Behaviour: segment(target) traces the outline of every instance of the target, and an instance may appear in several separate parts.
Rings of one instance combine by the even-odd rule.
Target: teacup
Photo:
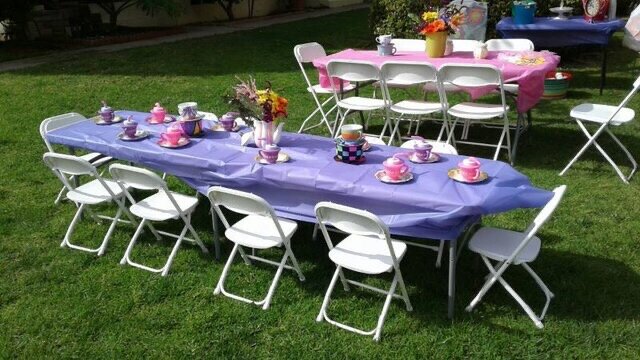
[[[341,128],[341,135],[342,139],[349,142],[356,141],[362,137],[363,126],[356,124],[346,124],[348,125],[343,125]]]
[[[174,146],[178,144],[180,139],[183,135],[183,132],[177,127],[169,127],[165,133],[161,133],[160,136],[162,140],[168,142],[169,144]]]
[[[377,37],[375,39],[378,44],[387,45],[391,43],[392,39],[392,35],[381,35]]]
[[[123,128],[124,134],[127,138],[135,138],[137,131],[138,122],[134,121],[130,116],[128,119],[124,121],[122,128]]]
[[[178,104],[178,114],[185,119],[192,119],[196,117],[197,117],[198,110],[198,106],[197,102],[186,102]]]
[[[107,103],[103,101],[102,103],[103,105],[98,113],[100,116],[102,121],[109,123],[113,121],[114,117],[114,113],[113,109],[106,104]]]
[[[397,50],[395,46],[392,45],[394,44],[389,44],[385,45],[377,45],[378,55],[383,56],[390,56],[395,54]]]
[[[390,157],[383,162],[383,165],[385,173],[390,179],[394,180],[398,180],[402,178],[409,170],[409,168],[401,158],[395,157]]]
[[[273,164],[277,162],[278,157],[280,149],[277,145],[271,144],[266,144],[263,149],[259,150],[259,152],[260,156],[268,162],[268,163]]]
[[[430,158],[432,149],[432,145],[425,141],[415,141],[414,146],[414,153],[416,158],[421,161],[426,161]]]
[[[221,125],[224,129],[226,131],[232,131],[237,125],[235,118],[236,120],[236,113],[227,113],[220,118],[219,121]]]
[[[166,114],[166,110],[162,107],[161,107],[160,103],[155,103],[155,105],[151,111],[153,122],[158,123],[163,122],[165,118]]]
[[[480,168],[480,162],[474,157],[469,157],[458,163],[458,168],[461,175],[464,179],[468,181],[472,181],[476,180],[480,177],[481,173]]]

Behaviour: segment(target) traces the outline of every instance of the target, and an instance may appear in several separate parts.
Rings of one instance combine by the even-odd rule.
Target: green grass
[[[270,80],[290,101],[289,130],[294,130],[313,108],[292,55],[293,44],[317,40],[330,52],[349,47],[371,46],[366,30],[366,11],[355,12],[222,36],[106,54],[83,55],[68,61],[0,75],[0,322],[0,356],[4,358],[81,357],[119,358],[126,357],[174,358],[178,357],[363,358],[640,358],[640,267],[638,177],[625,186],[596,151],[589,151],[564,178],[556,175],[586,140],[575,124],[567,120],[570,108],[581,102],[619,103],[638,72],[634,54],[620,47],[620,36],[615,36],[611,51],[607,90],[599,97],[598,57],[585,54],[566,66],[575,74],[567,100],[540,103],[534,111],[535,124],[521,142],[517,167],[539,187],[549,189],[564,183],[570,188],[552,220],[542,229],[543,249],[533,266],[556,294],[543,329],[539,331],[505,291],[496,286],[472,314],[463,310],[482,284],[485,270],[476,257],[464,251],[459,264],[456,317],[453,323],[446,318],[446,269],[434,269],[435,254],[413,247],[401,265],[415,311],[407,312],[398,300],[391,305],[381,343],[314,321],[333,270],[323,241],[310,241],[311,226],[302,224],[292,243],[308,281],[300,283],[290,271],[284,274],[269,311],[211,294],[223,264],[187,245],[180,250],[167,278],[118,264],[134,229],[119,225],[106,254],[102,258],[58,247],[75,209],[70,204],[52,205],[60,185],[40,160],[45,149],[36,130],[42,118],[70,111],[91,115],[105,98],[116,108],[146,110],[157,100],[172,108],[190,99],[219,114],[228,111],[221,97],[236,81],[235,76],[253,75],[260,81]],[[364,291],[338,292],[330,310],[334,317],[371,329],[382,305],[382,298]],[[227,289],[258,298],[265,292],[275,269],[266,266],[248,267],[238,262],[232,270]],[[536,310],[543,305],[543,296],[524,271],[514,268],[505,276]],[[132,256],[153,265],[162,264],[172,244],[146,239]],[[537,210],[520,210],[485,218],[485,224],[523,230]],[[77,229],[75,241],[97,243],[107,227],[85,221]],[[640,154],[637,122],[614,130],[634,154]],[[194,219],[195,227],[210,246],[212,242],[207,204],[200,204]],[[461,152],[489,156],[489,151],[461,147]],[[183,192],[192,191],[173,178],[170,187]],[[437,128],[425,126],[422,134],[432,138]],[[365,280],[385,287],[389,278]],[[471,136],[496,135],[473,129]],[[623,153],[613,150],[615,160],[623,161]],[[640,101],[636,98],[629,106],[638,110]],[[613,149],[611,141],[601,141],[604,148]],[[223,243],[225,259],[231,247]]]

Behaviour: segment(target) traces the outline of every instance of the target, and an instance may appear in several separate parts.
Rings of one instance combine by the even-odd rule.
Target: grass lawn
[[[61,186],[40,160],[45,148],[38,134],[38,124],[48,116],[73,111],[89,115],[96,111],[102,98],[118,109],[148,110],[157,100],[173,109],[180,101],[196,100],[202,109],[222,114],[228,110],[221,97],[236,82],[235,77],[253,75],[260,81],[268,80],[291,102],[287,130],[295,131],[313,107],[292,54],[294,44],[318,40],[328,51],[371,46],[366,29],[366,11],[357,11],[269,28],[114,53],[83,55],[69,61],[0,75],[0,330],[0,358],[32,358],[55,357],[107,358],[126,357],[173,358],[177,357],[364,358],[392,357],[401,358],[640,358],[640,225],[639,178],[625,186],[598,153],[591,149],[562,179],[558,173],[586,140],[575,124],[567,119],[570,108],[581,102],[618,103],[629,90],[636,75],[635,54],[620,47],[620,36],[616,36],[610,53],[608,85],[603,96],[598,96],[599,58],[585,53],[565,65],[575,75],[567,100],[540,103],[534,111],[535,126],[522,138],[517,166],[538,187],[549,189],[567,183],[568,193],[552,219],[539,234],[543,241],[541,255],[532,265],[555,293],[543,330],[538,330],[511,297],[497,285],[472,314],[463,310],[482,285],[485,270],[478,258],[464,251],[459,263],[456,316],[453,323],[446,318],[446,269],[434,269],[435,253],[412,247],[401,266],[415,310],[407,313],[401,301],[392,302],[381,343],[314,321],[334,269],[323,241],[311,242],[311,225],[301,225],[292,245],[308,281],[300,283],[292,272],[284,273],[269,311],[211,294],[224,265],[187,244],[179,251],[168,278],[118,264],[134,229],[119,225],[103,258],[58,247],[76,208],[67,203],[54,207],[53,200]],[[384,299],[360,290],[347,293],[338,288],[330,311],[335,319],[350,319],[356,326],[373,328]],[[258,299],[268,287],[275,270],[266,266],[248,267],[239,263],[233,268],[226,288]],[[512,267],[505,277],[537,311],[544,303],[543,295],[523,270]],[[134,251],[133,257],[155,266],[164,263],[172,243],[148,240]],[[522,231],[538,211],[524,210],[484,218],[486,224]],[[194,218],[195,227],[212,249],[208,202],[202,202]],[[98,243],[107,227],[85,221],[77,229],[75,240]],[[615,130],[633,154],[640,155],[638,122]],[[489,157],[489,151],[462,147],[459,152]],[[173,177],[169,183],[174,190],[193,192]],[[437,128],[424,126],[423,135],[433,137]],[[372,284],[387,286],[387,279],[369,279]],[[639,110],[640,98],[636,97],[629,106]],[[225,241],[223,249],[225,259],[232,247]],[[613,150],[615,160],[624,161],[623,154]],[[602,140],[604,148],[613,149],[611,141]],[[179,223],[168,227],[178,231]]]

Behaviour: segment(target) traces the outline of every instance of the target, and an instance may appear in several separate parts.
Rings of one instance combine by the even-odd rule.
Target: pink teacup
[[[160,103],[156,103],[154,107],[151,111],[152,117],[154,122],[159,123],[163,122],[165,118],[166,114],[166,110],[162,107],[161,107]]]
[[[473,181],[479,178],[481,173],[480,168],[480,162],[474,157],[469,157],[460,162],[458,166],[460,173],[463,178],[468,181]]]
[[[265,159],[268,163],[273,164],[277,162],[278,157],[280,149],[277,145],[270,144],[266,144],[264,148],[259,151],[260,156]]]
[[[169,144],[174,146],[178,144],[183,134],[180,130],[176,129],[172,129],[170,128],[164,133],[160,134],[160,136],[162,140],[168,142]]]
[[[409,170],[409,168],[402,159],[394,156],[387,159],[383,162],[383,165],[385,173],[390,179],[394,180],[398,180],[402,178]]]

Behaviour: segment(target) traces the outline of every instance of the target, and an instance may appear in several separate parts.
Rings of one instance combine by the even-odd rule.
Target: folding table
[[[189,145],[176,149],[165,149],[157,144],[161,132],[165,131],[166,125],[148,125],[144,120],[148,113],[125,111],[118,111],[121,116],[131,116],[152,136],[141,141],[127,142],[115,139],[122,129],[118,124],[100,126],[89,120],[58,129],[47,134],[50,142],[99,152],[115,158],[132,162],[177,176],[204,195],[210,185],[218,185],[252,192],[262,197],[272,205],[278,216],[312,223],[316,222],[314,207],[319,201],[330,201],[364,209],[378,215],[390,228],[391,234],[431,239],[446,240],[450,243],[449,276],[449,317],[453,316],[457,240],[468,225],[478,220],[482,215],[499,213],[518,208],[542,207],[551,197],[553,193],[532,186],[528,178],[502,161],[481,160],[489,179],[481,183],[471,185],[456,182],[447,177],[448,170],[456,167],[462,156],[442,155],[439,162],[431,164],[410,164],[414,179],[404,184],[386,184],[377,180],[373,174],[382,169],[382,161],[396,153],[407,150],[375,144],[366,155],[366,161],[358,166],[335,161],[335,144],[333,139],[305,134],[284,133],[278,145],[292,158],[289,162],[272,165],[260,165],[256,160],[258,148],[241,146],[239,133],[206,130],[202,138],[192,138]]]

